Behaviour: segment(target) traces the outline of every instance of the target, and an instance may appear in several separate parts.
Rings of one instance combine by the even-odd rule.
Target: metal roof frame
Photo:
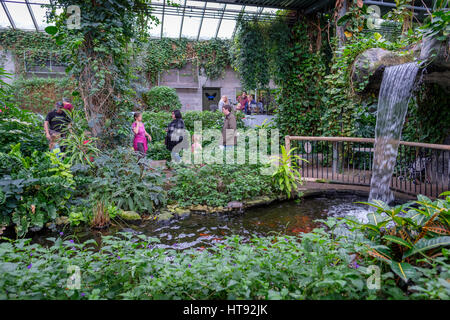
[[[221,29],[223,20],[237,20],[248,7],[252,6],[255,9],[241,18],[246,19],[251,19],[256,18],[261,21],[270,21],[277,17],[276,12],[263,12],[265,8],[272,9],[290,9],[302,12],[306,14],[316,12],[326,7],[330,7],[334,6],[335,0],[196,0],[195,5],[187,5],[187,0],[184,0],[184,4],[180,4],[176,6],[169,5],[167,0],[158,1],[158,3],[154,2],[149,5],[148,9],[153,14],[161,15],[161,30],[158,38],[163,38],[165,20],[165,16],[181,16],[181,23],[179,33],[181,39],[186,15],[193,18],[201,18],[198,30],[195,34],[190,34],[191,38],[199,40],[201,37],[204,19],[214,19],[218,21],[216,29],[213,37],[217,38]],[[33,10],[37,5],[48,5],[42,0],[0,0],[0,11],[3,10],[11,27],[16,30],[17,26],[15,19],[19,13],[11,12],[8,8],[7,3],[12,3],[23,4],[23,12],[25,12],[25,6],[29,12],[35,31],[41,31]],[[395,7],[394,0],[363,0],[366,5],[376,5],[386,8],[390,8]],[[411,6],[413,10],[424,12],[431,9],[433,0],[422,0],[420,5]],[[224,4],[221,6],[208,6],[208,3]],[[286,19],[296,20],[295,16],[290,16]],[[236,32],[237,24],[233,31],[233,38]]]

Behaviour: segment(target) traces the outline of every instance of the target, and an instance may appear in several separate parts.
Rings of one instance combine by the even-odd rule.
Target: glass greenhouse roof
[[[249,17],[256,17],[261,20],[269,20],[274,18],[278,9],[295,9],[308,13],[316,11],[326,7],[333,7],[336,0],[207,0],[192,1],[188,0],[169,0],[175,5],[168,5],[168,0],[152,0],[150,6],[153,15],[157,17],[160,23],[151,25],[150,35],[154,38],[166,37],[171,38],[178,38],[183,37],[198,40],[204,40],[218,37],[226,39],[232,38],[235,32],[237,18],[243,12]],[[46,20],[46,8],[42,6],[50,4],[50,0],[0,0],[0,28],[8,28],[38,31],[43,31],[47,25]],[[391,7],[395,5],[393,0],[367,1],[363,3]],[[427,4],[431,0],[424,0]]]
[[[150,33],[151,37],[158,38],[162,37],[177,38],[182,37],[200,40],[215,38],[231,38],[234,34],[237,17],[242,11],[252,16],[256,15],[261,19],[272,19],[276,14],[277,8],[267,8],[254,6],[238,5],[208,1],[172,0],[175,5],[168,5],[166,0],[153,0],[150,6],[153,15],[157,17],[160,23],[157,25],[153,22]],[[46,9],[44,5],[49,5],[51,0],[0,0],[0,28],[9,28],[33,31],[43,31],[48,24],[46,22]]]

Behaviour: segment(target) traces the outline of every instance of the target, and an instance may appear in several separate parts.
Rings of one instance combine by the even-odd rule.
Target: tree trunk
[[[339,48],[343,46],[344,45],[346,41],[346,37],[344,32],[345,30],[345,26],[339,26],[337,25],[337,21],[347,13],[348,7],[347,0],[337,0],[337,4],[336,5],[338,9],[338,13],[336,21],[336,31],[338,39],[338,44]]]

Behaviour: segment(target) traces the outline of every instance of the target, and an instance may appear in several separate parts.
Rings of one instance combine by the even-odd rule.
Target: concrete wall
[[[220,88],[220,94],[227,96],[232,103],[236,103],[236,92],[240,91],[242,86],[237,74],[232,68],[228,67],[225,71],[224,77],[215,80],[211,80],[204,76],[199,74],[198,68],[193,68],[192,64],[189,63],[181,69],[174,69],[161,73],[159,80],[159,85],[175,88],[182,104],[182,111],[193,110],[198,111],[202,111],[203,88]],[[4,57],[0,60],[0,64],[5,68],[8,73],[15,74],[15,69],[14,60],[11,53],[0,50],[0,57]],[[61,69],[61,74],[34,74],[34,76],[41,77],[60,77],[65,75],[62,67]],[[5,79],[10,84],[14,79]],[[269,87],[274,87],[272,81]],[[32,76],[31,73],[26,76]],[[41,70],[32,70],[35,71],[43,71]]]
[[[236,92],[240,91],[242,86],[237,74],[232,68],[228,67],[225,72],[224,77],[219,79],[211,80],[206,77],[201,75],[197,76],[198,72],[190,63],[181,69],[172,69],[161,74],[160,77],[159,85],[175,88],[182,104],[182,111],[193,110],[202,111],[203,88],[221,88],[221,95],[226,95],[232,103],[236,102]],[[273,82],[270,82],[270,87],[274,87]]]
[[[8,51],[0,50],[0,66],[5,69],[6,72],[14,75],[15,73],[15,67],[14,60],[12,54]],[[14,79],[13,80],[13,76],[10,77],[12,78],[8,78],[2,77],[0,78],[5,81],[7,83],[12,83]]]

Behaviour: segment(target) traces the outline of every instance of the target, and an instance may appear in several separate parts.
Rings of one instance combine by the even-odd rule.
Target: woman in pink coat
[[[132,128],[135,136],[134,138],[133,145],[135,151],[139,151],[144,157],[148,149],[147,140],[147,136],[149,140],[150,143],[151,141],[151,136],[146,131],[144,125],[142,121],[142,115],[140,112],[136,112],[134,115],[135,122],[132,124]]]

